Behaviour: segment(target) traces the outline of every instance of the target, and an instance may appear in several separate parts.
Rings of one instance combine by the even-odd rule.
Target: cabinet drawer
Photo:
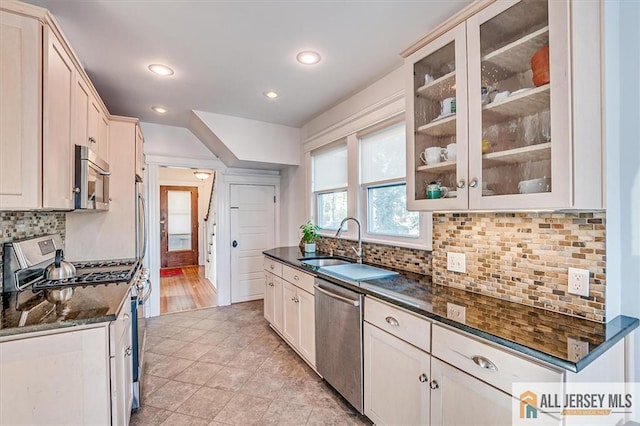
[[[283,265],[279,262],[272,259],[268,257],[264,257],[264,268],[265,270],[274,274],[280,277],[282,277],[282,269]]]
[[[506,392],[511,395],[513,382],[562,382],[562,373],[547,368],[459,333],[434,324],[433,331],[432,355]]]
[[[364,320],[387,332],[400,338],[415,346],[429,352],[431,351],[430,332],[431,323],[427,320],[399,308],[394,307],[390,305],[367,296],[365,299],[365,307]]]
[[[290,267],[286,265],[282,265],[282,278],[289,282],[306,291],[311,294],[315,294],[314,287],[314,282],[315,276],[307,274],[297,269]]]

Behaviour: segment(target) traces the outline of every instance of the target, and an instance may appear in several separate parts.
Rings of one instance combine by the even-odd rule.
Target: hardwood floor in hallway
[[[203,266],[188,266],[180,268],[183,274],[174,276],[162,277],[160,280],[160,312],[163,314],[213,307],[217,306],[217,294],[213,286],[205,277]]]

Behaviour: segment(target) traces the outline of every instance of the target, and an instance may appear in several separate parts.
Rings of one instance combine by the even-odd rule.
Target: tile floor
[[[357,414],[353,408],[315,374],[281,339],[268,325],[263,317],[262,300],[223,307],[211,308],[166,315],[148,320],[142,389],[143,405],[131,418],[132,425],[246,425],[250,424],[289,425],[354,425],[371,424],[366,418]]]

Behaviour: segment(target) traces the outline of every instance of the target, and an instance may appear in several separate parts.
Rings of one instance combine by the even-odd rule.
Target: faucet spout
[[[361,228],[361,223],[357,218],[353,217],[347,217],[342,220],[337,232],[336,233],[336,237],[340,239],[343,227],[346,222],[350,220],[354,221],[357,225],[358,229],[358,248],[351,247],[354,252],[355,252],[358,263],[362,263],[363,251],[362,247]]]

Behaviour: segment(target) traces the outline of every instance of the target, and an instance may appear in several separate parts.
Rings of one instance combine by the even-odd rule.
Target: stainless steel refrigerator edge
[[[335,389],[357,410],[363,414],[363,306],[363,295],[334,284],[319,278],[315,278],[315,302],[316,348],[323,348],[316,351],[316,367],[321,376]]]

